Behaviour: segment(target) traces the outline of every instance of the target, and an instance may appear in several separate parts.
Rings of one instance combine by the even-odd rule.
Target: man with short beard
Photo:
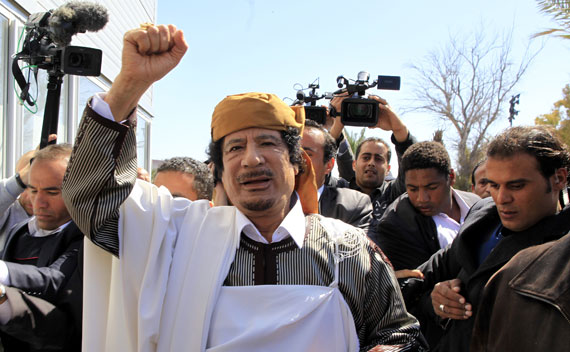
[[[363,229],[370,237],[369,228],[372,219],[372,205],[369,197],[353,189],[332,187],[325,184],[325,180],[332,170],[335,164],[336,144],[335,140],[323,126],[312,120],[306,120],[301,142],[302,147],[311,159],[316,178],[317,187],[319,194],[319,213],[324,216],[334,218]]]
[[[373,215],[375,222],[379,221],[388,205],[406,191],[403,173],[399,172],[396,179],[387,180],[390,169],[391,150],[389,144],[381,138],[375,137],[370,137],[363,140],[356,148],[355,158],[352,162],[352,168],[355,176],[348,180],[350,188],[369,195],[373,206]],[[378,96],[370,95],[369,98],[378,102],[378,109],[379,113],[377,125],[369,128],[374,129],[378,128],[387,131],[392,131],[391,141],[395,147],[399,165],[403,154],[416,140],[410,133],[407,127],[391,107],[386,100]],[[339,133],[344,126],[340,120],[340,116],[336,116],[330,135],[343,135]],[[331,106],[340,113],[343,100],[347,97],[335,97],[331,102]],[[339,170],[347,169],[347,158],[339,163]]]
[[[369,137],[362,141],[357,148],[353,168],[355,172],[355,177],[350,183],[350,188],[357,190],[369,195],[373,204],[373,213],[375,220],[379,221],[387,207],[399,196],[406,191],[404,180],[404,176],[402,172],[398,172],[398,177],[390,181],[384,180],[390,169],[390,165],[391,151],[389,146],[383,139],[375,137]],[[398,129],[393,131],[392,140],[396,149],[399,164],[404,151],[415,142],[415,138],[410,135],[406,127],[394,113],[394,125],[398,124]]]
[[[94,96],[86,108],[64,184],[64,197],[74,219],[93,243],[86,242],[85,288],[87,304],[84,313],[86,323],[82,351],[202,351],[206,349],[233,351],[348,351],[362,350],[425,351],[425,345],[416,320],[406,312],[393,271],[362,231],[337,220],[313,215],[318,213],[317,194],[310,159],[299,149],[304,120],[304,109],[290,107],[273,94],[249,93],[228,96],[217,105],[213,112],[209,153],[232,205],[211,207],[208,201],[174,198],[164,189],[136,179],[136,156],[135,109],[143,93],[178,64],[187,49],[182,32],[172,25],[146,26],[125,33],[121,71],[107,94]]]

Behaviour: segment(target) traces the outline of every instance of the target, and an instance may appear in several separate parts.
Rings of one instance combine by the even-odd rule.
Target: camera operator
[[[373,204],[373,215],[375,220],[379,220],[389,204],[406,191],[403,173],[399,173],[395,180],[387,181],[386,176],[390,169],[391,150],[387,142],[377,137],[369,137],[362,141],[356,149],[356,156],[353,161],[346,158],[338,158],[338,166],[341,177],[349,180],[349,187],[369,195]],[[369,94],[369,99],[378,101],[379,110],[378,123],[371,128],[378,128],[388,131],[392,131],[391,141],[395,146],[399,165],[402,156],[409,146],[415,143],[416,139],[410,134],[408,129],[398,115],[394,112],[385,99]],[[339,141],[344,126],[339,115],[334,120],[330,131],[331,135]],[[331,100],[331,106],[340,115],[342,102],[348,96],[337,96]],[[353,177],[344,178],[351,173],[341,171],[349,168],[354,171]]]

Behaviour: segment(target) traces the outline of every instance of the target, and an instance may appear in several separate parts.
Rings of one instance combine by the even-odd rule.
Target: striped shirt
[[[99,116],[88,106],[85,111],[62,188],[66,205],[72,217],[84,232],[96,245],[117,256],[120,248],[118,230],[119,208],[129,195],[136,181],[136,142],[134,129],[129,120],[122,125]],[[348,237],[356,239],[361,246],[340,263],[339,288],[352,312],[362,350],[385,351],[423,351],[427,349],[416,319],[406,312],[397,281],[391,268],[383,258],[381,252],[360,230],[345,224],[348,229]],[[292,236],[287,236],[280,242],[267,244],[255,241],[242,233],[239,247],[224,284],[229,286],[260,285],[265,284],[330,285],[334,276],[334,242],[325,229],[326,221],[316,215],[306,216],[307,231],[302,246],[298,246]],[[348,252],[352,249],[341,246],[340,251]],[[299,221],[304,222],[302,213]],[[122,235],[137,236],[126,233]]]

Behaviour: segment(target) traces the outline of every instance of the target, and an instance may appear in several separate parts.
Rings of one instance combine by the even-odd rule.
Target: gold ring
[[[153,27],[154,25],[153,23],[145,22],[140,24],[140,28],[146,30],[150,27]]]

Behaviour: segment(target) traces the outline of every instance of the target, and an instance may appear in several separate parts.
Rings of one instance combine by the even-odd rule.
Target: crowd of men
[[[375,96],[379,109],[378,128],[391,132],[399,166],[397,178],[390,178],[391,144],[374,136],[363,140],[352,154],[339,118],[329,118],[324,126],[305,118],[303,106],[288,106],[274,94],[248,93],[227,96],[214,108],[207,164],[185,156],[168,159],[151,175],[137,166],[135,109],[142,94],[177,65],[188,49],[183,34],[173,24],[133,29],[125,34],[122,67],[109,92],[95,95],[87,104],[75,145],[56,144],[24,154],[16,168],[16,174],[0,182],[0,338],[4,351],[348,351],[565,351],[570,345],[570,207],[559,200],[569,183],[570,151],[550,128],[540,127],[511,127],[489,141],[485,158],[472,170],[472,193],[454,189],[456,175],[445,147],[437,142],[418,142],[384,99]],[[330,104],[339,112],[344,97],[336,97]],[[340,177],[331,175],[336,162]]]

